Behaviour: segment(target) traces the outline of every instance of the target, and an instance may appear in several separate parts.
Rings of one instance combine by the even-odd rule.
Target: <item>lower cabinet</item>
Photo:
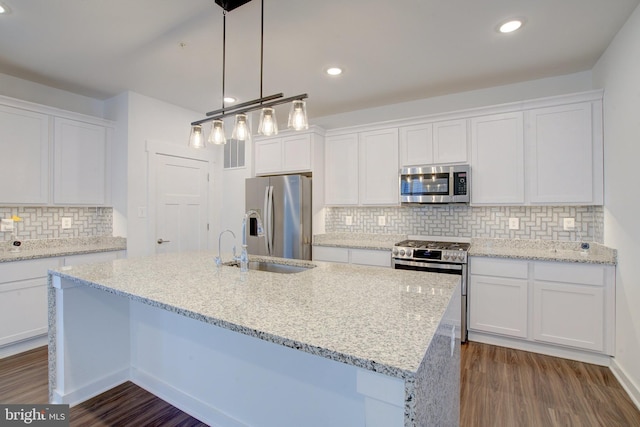
[[[6,356],[44,344],[42,341],[48,332],[48,303],[47,282],[48,270],[66,266],[113,260],[125,257],[125,251],[106,252],[47,258],[0,263],[0,357]],[[29,345],[28,342],[38,339],[37,343]]]
[[[524,341],[612,355],[614,350],[615,320],[615,267],[611,265],[559,262],[512,260],[478,257],[472,257],[470,261],[469,310],[470,330]]]
[[[322,261],[344,263],[373,266],[391,267],[391,255],[390,250],[375,250],[354,248],[315,246],[313,248],[313,260]]]

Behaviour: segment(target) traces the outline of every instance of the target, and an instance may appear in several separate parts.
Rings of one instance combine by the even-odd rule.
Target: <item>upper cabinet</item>
[[[0,205],[79,205],[102,206],[110,204],[110,140],[112,132],[112,122],[0,96],[0,150],[4,155],[0,156],[0,181],[11,184],[0,186]]]
[[[471,202],[477,204],[522,204],[524,200],[524,157],[523,114],[519,112],[478,117],[471,120],[472,136],[472,151],[471,174],[472,179]]]
[[[584,102],[529,110],[526,130],[528,183],[529,199],[532,204],[545,203],[571,203],[602,204],[603,200],[603,152],[601,124],[597,118],[602,116],[600,103]]]
[[[341,205],[398,205],[399,201],[398,172],[398,128],[393,128],[373,131],[328,136],[325,143],[325,203],[330,206]]]
[[[107,144],[107,132],[105,127],[67,119],[56,118],[54,128],[54,183],[53,200],[55,204],[88,205],[103,205],[107,203],[108,187],[107,175],[109,150]]]
[[[256,140],[254,149],[255,153],[254,171],[257,176],[299,172],[312,172],[312,158],[314,133],[296,133],[288,136],[259,139]]]
[[[334,136],[327,136],[325,143],[325,203],[330,206],[337,205],[357,205],[359,192],[359,148],[358,133],[349,134]]]
[[[481,205],[565,205],[569,204],[598,205],[603,204],[603,143],[602,120],[602,92],[590,92],[584,94],[521,102],[517,111],[476,117],[471,119],[471,168],[472,184],[471,203]]]
[[[49,119],[47,115],[8,106],[0,105],[0,183],[0,204],[47,204],[49,199]]]
[[[464,163],[468,162],[468,135],[466,119],[461,119],[400,127],[400,166],[411,166],[437,164]]]
[[[359,133],[359,168],[360,172],[359,189],[359,204],[364,205],[399,205],[398,160],[398,132],[397,128]]]

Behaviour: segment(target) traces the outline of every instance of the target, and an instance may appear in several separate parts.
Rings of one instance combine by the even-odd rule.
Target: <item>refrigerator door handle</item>
[[[270,197],[269,198],[270,190],[270,186],[265,186],[264,201],[262,214],[263,218],[262,218],[264,230],[264,234],[265,238],[264,238],[266,254],[269,255],[270,253],[268,234],[269,233],[268,210],[269,203]]]
[[[266,237],[268,248],[267,252],[268,256],[272,256],[273,250],[273,244],[274,234],[273,230],[274,226],[273,211],[274,200],[273,191],[273,186],[269,186],[269,195],[268,214],[267,237]]]

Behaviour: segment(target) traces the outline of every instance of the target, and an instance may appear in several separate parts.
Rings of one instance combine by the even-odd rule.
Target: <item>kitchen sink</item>
[[[293,274],[303,272],[315,267],[314,266],[308,265],[304,266],[300,265],[292,265],[274,262],[266,261],[249,261],[248,266],[249,270],[254,270],[270,272],[274,273],[287,274]],[[229,263],[225,263],[225,265],[234,266],[239,268],[241,263],[234,261]]]

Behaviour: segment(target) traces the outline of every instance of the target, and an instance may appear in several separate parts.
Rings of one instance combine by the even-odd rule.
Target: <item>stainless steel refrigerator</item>
[[[311,260],[312,222],[311,195],[311,178],[300,175],[285,175],[280,176],[250,178],[246,180],[245,197],[245,204],[246,210],[256,210],[261,216],[264,229],[264,236],[258,236],[258,224],[256,218],[250,218],[247,233],[248,254],[263,255],[296,259]]]

